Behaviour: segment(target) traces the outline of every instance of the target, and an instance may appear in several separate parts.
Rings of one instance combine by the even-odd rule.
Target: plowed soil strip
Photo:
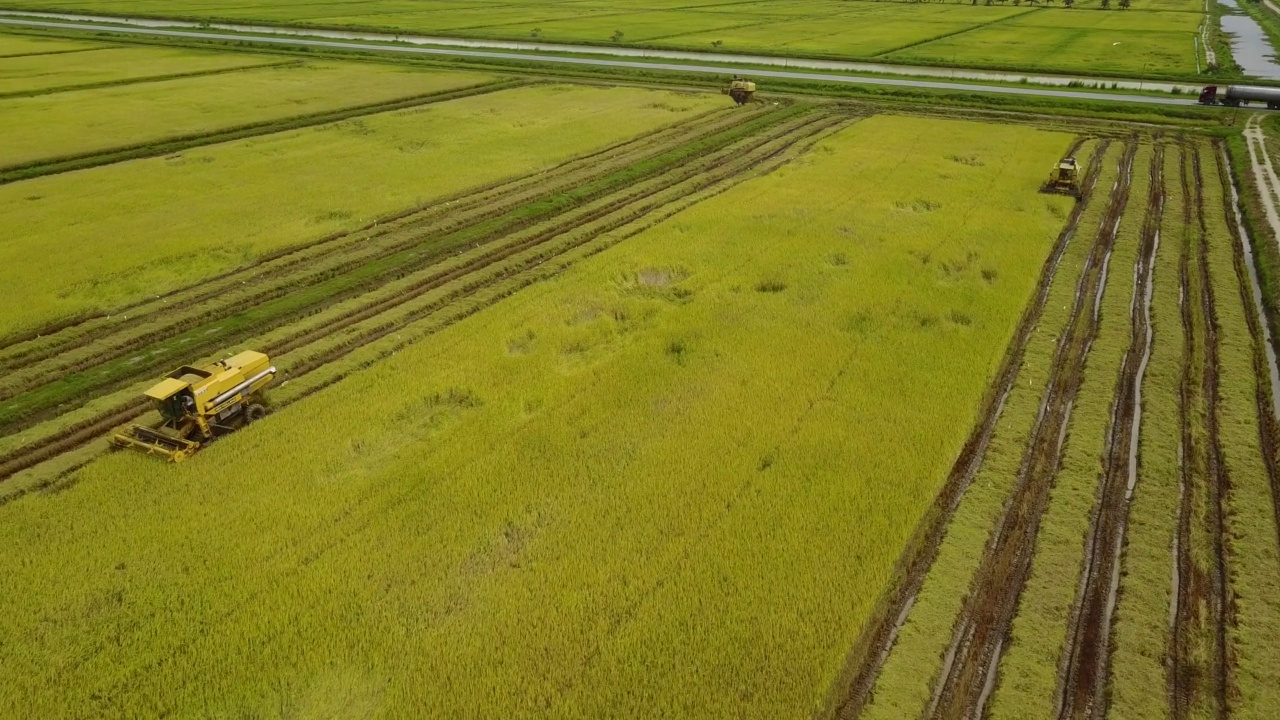
[[[1156,147],[1151,160],[1149,205],[1140,238],[1139,254],[1134,269],[1134,290],[1131,311],[1132,340],[1124,357],[1108,429],[1104,465],[1085,549],[1085,562],[1064,650],[1067,660],[1060,682],[1057,711],[1059,718],[1104,718],[1108,702],[1105,691],[1109,670],[1111,632],[1130,504],[1137,480],[1139,427],[1141,416],[1141,388],[1150,352],[1152,333],[1150,318],[1155,254],[1159,243],[1159,230],[1163,217],[1163,146]]]
[[[984,401],[978,424],[974,427],[940,492],[931,515],[923,521],[917,535],[908,546],[898,575],[904,579],[893,589],[885,610],[880,613],[874,629],[867,635],[866,649],[852,653],[844,676],[850,677],[835,715],[842,720],[852,720],[860,715],[868,700],[873,686],[919,593],[929,569],[935,561],[950,521],[983,462],[987,448],[1008,396],[1017,378],[1027,346],[1043,312],[1059,264],[1075,233],[1081,217],[1093,199],[1095,186],[1102,167],[1102,159],[1109,142],[1099,142],[1092,154],[1082,186],[1082,199],[1075,206],[1042,269],[1031,304],[1025,310],[998,374]],[[1079,137],[1072,145],[1069,154],[1073,154],[1084,141]]]
[[[558,245],[548,252],[523,257],[516,266],[500,266],[500,262],[567,233],[584,222],[583,218],[570,219],[565,225],[539,232],[528,241],[481,253],[454,270],[430,276],[413,293],[398,293],[369,307],[353,309],[348,321],[327,322],[321,327],[292,336],[266,349],[274,354],[316,343],[362,320],[375,319],[431,290],[465,278],[467,282],[459,289],[426,306],[381,323],[352,337],[344,338],[340,345],[287,370],[292,378],[305,374],[397,329],[470,296],[499,281],[541,264],[545,260],[587,243],[606,232],[623,227],[670,204],[719,183],[727,182],[749,170],[754,163],[770,161],[800,142],[814,142],[843,119],[816,114],[791,124],[772,138],[751,137],[742,141],[743,147],[730,147],[713,170],[691,174],[673,170],[670,181],[659,183],[652,190],[630,197],[630,202],[605,204],[606,212],[592,214],[590,220],[602,220],[581,237]],[[90,420],[23,447],[0,460],[0,479],[85,444],[149,410],[146,403],[130,402]],[[665,190],[671,191],[646,205],[636,203]],[[487,278],[469,279],[492,267],[497,267]]]
[[[980,718],[994,684],[998,665],[1022,588],[1028,576],[1040,519],[1046,506],[1052,481],[1059,467],[1069,419],[1089,349],[1096,336],[1101,303],[1111,251],[1127,203],[1136,143],[1130,143],[1123,155],[1118,178],[1076,292],[1068,324],[1058,342],[1049,381],[1014,488],[999,525],[995,529],[955,627],[928,713],[933,718]]]
[[[434,304],[427,310],[383,325],[355,340],[343,343],[308,362],[304,372],[294,372],[295,379],[331,363],[424,319],[431,319],[434,313],[460,305],[457,300],[474,297],[484,290],[493,291],[480,301],[460,308],[435,321],[433,325],[381,349],[374,357],[330,376],[280,405],[288,405],[338,381],[358,370],[491,305],[548,276],[562,271],[578,259],[589,256],[639,233],[656,223],[701,200],[728,189],[750,176],[770,172],[786,162],[797,149],[806,149],[845,124],[847,120],[827,117],[800,125],[781,142],[761,144],[752,139],[753,148],[745,148],[735,162],[726,163],[720,172],[689,185],[673,187],[671,197],[641,213],[627,212],[620,222],[605,224],[553,252],[527,259],[521,266],[496,273],[490,280],[467,285],[449,298],[451,302]],[[144,404],[140,404],[81,427],[74,442],[70,439],[42,449],[40,462],[84,445],[104,435],[122,423],[133,419],[150,409]],[[63,471],[58,478],[0,498],[0,504],[10,502],[36,489],[65,486],[70,473],[82,466],[83,462]],[[573,249],[579,253],[552,266],[547,260],[565,255]],[[12,475],[5,466],[0,466],[0,479]],[[604,244],[592,242],[604,238]]]

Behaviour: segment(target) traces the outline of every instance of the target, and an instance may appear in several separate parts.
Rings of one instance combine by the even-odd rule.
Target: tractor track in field
[[[298,321],[335,303],[361,295],[424,268],[455,252],[501,240],[524,228],[551,222],[584,206],[680,168],[692,167],[723,152],[725,146],[742,140],[737,134],[745,131],[766,132],[767,127],[807,114],[765,111],[691,144],[694,151],[682,153],[687,144],[678,144],[659,153],[656,167],[629,165],[560,194],[561,201],[538,209],[531,217],[521,211],[530,206],[527,201],[496,215],[480,207],[473,222],[451,230],[411,228],[406,239],[383,252],[351,261],[339,256],[337,266],[317,270],[305,263],[298,274],[278,277],[269,289],[260,290],[256,281],[247,291],[247,298],[232,291],[211,301],[214,307],[176,324],[166,319],[178,310],[161,303],[162,320],[158,326],[131,337],[126,326],[124,341],[114,344],[102,337],[75,354],[66,349],[46,362],[29,364],[0,381],[0,412],[0,431],[8,433],[23,429],[103,393],[120,388],[174,363],[174,357],[205,353],[245,337]]]
[[[1069,421],[1091,345],[1096,338],[1111,253],[1127,203],[1137,143],[1130,140],[1121,159],[1118,176],[1078,283],[1067,324],[1059,339],[1052,363],[1049,380],[1013,487],[1001,517],[990,538],[954,628],[926,715],[936,719],[981,718],[996,680],[1000,660],[1021,593],[1028,577],[1040,521],[1048,503],[1049,491],[1060,466]]]
[[[198,132],[82,153],[45,158],[0,167],[0,185],[75,170],[81,170],[136,159],[159,157],[200,147],[331,123],[358,117],[400,110],[530,85],[539,82],[519,79],[501,79],[490,82],[330,110],[263,121],[203,132]]]
[[[1215,156],[1219,178],[1223,188],[1224,196],[1231,199],[1231,209],[1225,212],[1228,229],[1234,239],[1233,246],[1234,265],[1250,334],[1254,341],[1254,369],[1258,382],[1256,398],[1262,454],[1270,488],[1276,527],[1280,531],[1280,469],[1277,465],[1280,448],[1280,371],[1269,326],[1265,321],[1266,314],[1257,272],[1253,240],[1246,229],[1240,211],[1240,196],[1231,173],[1225,147],[1217,142]]]
[[[1217,336],[1213,291],[1209,284],[1207,234],[1201,189],[1203,181],[1198,150],[1194,145],[1183,150],[1182,182],[1186,200],[1184,216],[1185,229],[1180,264],[1182,322],[1186,330],[1180,399],[1182,422],[1182,471],[1177,533],[1175,539],[1176,582],[1168,664],[1171,711],[1174,720],[1187,720],[1209,700],[1213,717],[1226,716],[1228,661],[1226,652],[1227,588],[1223,495],[1226,485],[1217,428]],[[1196,547],[1206,543],[1210,567],[1202,567],[1196,558]],[[1197,506],[1203,503],[1204,527],[1197,522]]]
[[[632,161],[656,148],[670,147],[674,141],[689,140],[739,122],[743,119],[716,109],[569,159],[549,168],[484,184],[439,197],[426,204],[381,217],[356,229],[333,233],[314,240],[263,254],[249,263],[208,278],[195,285],[178,288],[147,299],[101,311],[61,319],[0,339],[0,370],[6,370],[48,358],[100,338],[130,323],[127,317],[160,312],[169,313],[224,294],[228,290],[248,281],[259,282],[304,264],[311,264],[362,243],[417,225],[424,225],[445,215],[453,216],[532,193],[544,194],[564,185],[566,179],[578,179],[578,174],[598,167],[611,168],[619,162]]]
[[[1122,361],[1106,436],[1104,461],[1085,545],[1085,555],[1078,591],[1069,621],[1056,701],[1056,714],[1060,720],[1080,718],[1102,719],[1106,717],[1112,628],[1125,546],[1130,505],[1138,478],[1138,445],[1142,408],[1142,384],[1150,354],[1152,338],[1151,313],[1154,267],[1164,206],[1163,145],[1157,143],[1150,162],[1150,188],[1134,271],[1133,294],[1130,307],[1131,341]]]
[[[714,192],[722,191],[760,170],[770,170],[784,162],[788,151],[798,146],[806,148],[848,122],[850,117],[827,113],[807,113],[765,137],[750,135],[721,150],[712,168],[703,168],[699,162],[690,163],[698,172],[681,172],[686,166],[671,169],[669,182],[654,182],[657,187],[632,197],[630,203],[605,202],[608,212],[588,212],[585,217],[573,217],[556,229],[538,232],[515,247],[502,246],[479,253],[450,272],[432,274],[431,288],[447,288],[450,283],[465,282],[443,296],[395,317],[383,320],[391,311],[424,295],[421,291],[411,296],[394,295],[400,302],[377,301],[377,313],[367,307],[354,309],[359,318],[341,325],[327,323],[306,332],[289,336],[287,349],[279,341],[268,346],[270,354],[303,350],[353,327],[360,331],[288,367],[288,378],[297,379],[437,313],[456,307],[459,303],[506,280],[518,280],[511,289],[454,314],[439,324],[438,330],[489,305],[541,278],[525,278],[543,263],[584,247],[617,229],[617,237],[607,237],[611,244],[637,233],[649,226],[627,229],[648,217],[664,218]],[[150,410],[144,402],[130,401],[21,447],[0,459],[0,480],[85,445]],[[302,397],[344,377],[349,369],[308,390]],[[543,250],[539,245],[564,236],[570,239]],[[378,356],[383,357],[412,341],[406,341]],[[381,321],[370,327],[359,327],[360,321]],[[486,277],[476,278],[485,270],[493,271]],[[508,259],[514,260],[508,267],[501,264]],[[631,186],[619,191],[625,195]]]
[[[900,561],[897,576],[903,579],[892,587],[891,593],[862,646],[851,654],[844,676],[852,679],[841,685],[835,716],[841,720],[852,720],[860,716],[870,698],[876,680],[939,552],[949,524],[966,492],[984,462],[986,450],[1020,370],[1027,346],[1044,310],[1060,262],[1075,234],[1081,217],[1094,198],[1094,191],[1109,141],[1103,140],[1094,148],[1082,186],[1082,197],[1073,209],[1041,271],[1031,302],[1025,310],[999,371],[984,401],[979,417],[938,495],[932,514],[923,521]],[[1068,155],[1074,155],[1086,139],[1078,136],[1069,148]]]

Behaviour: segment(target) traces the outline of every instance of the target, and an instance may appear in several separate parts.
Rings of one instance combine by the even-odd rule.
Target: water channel
[[[1229,35],[1232,57],[1247,76],[1270,80],[1280,80],[1280,65],[1276,59],[1276,52],[1262,28],[1252,17],[1242,11],[1237,0],[1216,0],[1219,4],[1228,9],[1228,13],[1221,17],[1221,29]],[[1253,2],[1257,0],[1242,0],[1246,2]]]

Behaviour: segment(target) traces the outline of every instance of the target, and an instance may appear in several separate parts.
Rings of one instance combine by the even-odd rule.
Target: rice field
[[[841,717],[1269,717],[1277,706],[1280,607],[1270,589],[1280,575],[1269,386],[1244,259],[1248,245],[1230,201],[1233,187],[1221,146],[1205,139],[1133,136],[1101,140],[1092,150],[1084,197],[1059,239],[1041,300],[996,410],[986,418],[981,442],[950,493],[909,580],[884,616],[869,660],[859,667],[841,710]]]
[[[710,0],[694,4],[657,0],[619,4],[611,0],[560,0],[538,3],[479,3],[468,0],[378,0],[374,2],[304,2],[293,0],[225,5],[193,0],[162,2],[150,0],[9,0],[5,6],[15,8],[267,23],[485,39],[522,40],[792,56],[1029,71],[1128,76],[1147,75],[1191,77],[1197,75],[1195,38],[1207,10],[1195,0],[1133,0],[1129,9],[1102,9],[1100,0],[1080,0],[1071,7],[1053,3],[985,2],[930,3],[865,0],[758,1]]]
[[[737,107],[714,91],[210,52],[184,57],[88,47],[22,53],[33,85],[44,68],[61,79],[0,103],[15,142],[0,148],[0,483],[0,717],[1028,718],[1269,717],[1280,703],[1280,517],[1270,382],[1232,175],[1221,136],[1136,125],[861,104],[787,95]],[[247,348],[266,352],[279,373],[263,398],[271,414],[176,463],[108,447],[107,437],[132,422],[160,422],[144,391],[175,366],[211,362]],[[101,52],[136,58],[87,88],[61,59]],[[1040,192],[1047,170],[1067,153],[1082,163],[1080,198]],[[1041,8],[932,6],[937,22],[979,8],[1001,23],[1039,16]],[[746,3],[740,13],[798,12],[796,3]],[[388,1],[389,16],[426,11]],[[204,70],[169,72],[197,55]],[[589,3],[571,23],[608,11]],[[304,12],[345,12],[337,1]]]

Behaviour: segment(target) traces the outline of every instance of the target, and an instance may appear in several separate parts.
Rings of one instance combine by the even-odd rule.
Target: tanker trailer
[[[1202,91],[1199,98],[1199,103],[1207,105],[1219,104],[1224,106],[1237,107],[1250,102],[1265,103],[1267,108],[1274,109],[1280,108],[1280,88],[1238,85],[1232,85],[1221,88],[1214,86],[1206,86]]]

